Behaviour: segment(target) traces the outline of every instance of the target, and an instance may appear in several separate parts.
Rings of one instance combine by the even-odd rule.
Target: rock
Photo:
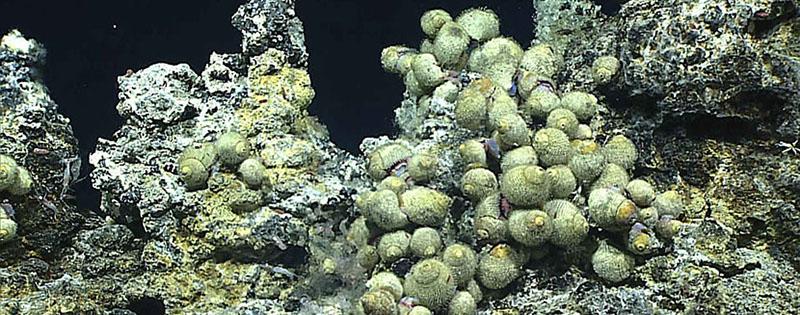
[[[233,16],[232,23],[243,35],[242,49],[245,56],[254,56],[262,54],[269,48],[275,48],[283,52],[288,58],[291,65],[298,68],[306,68],[308,57],[305,46],[305,41],[302,23],[296,15],[294,7],[294,0],[252,0],[241,6]]]
[[[4,192],[0,197],[2,208],[14,215],[10,218],[18,224],[17,238],[0,245],[0,267],[10,265],[17,261],[35,257],[51,262],[59,258],[64,248],[64,241],[69,239],[85,220],[84,215],[77,211],[70,186],[81,177],[81,162],[78,152],[77,140],[74,136],[69,119],[58,113],[58,106],[51,98],[42,80],[42,74],[46,53],[44,47],[35,40],[26,38],[18,30],[13,30],[0,38],[0,140],[0,153],[13,158],[17,164],[29,172],[32,179],[32,190],[26,194],[18,197]]]
[[[325,127],[306,111],[315,94],[308,74],[302,27],[291,0],[250,0],[233,15],[233,25],[243,33],[242,53],[213,54],[201,75],[184,65],[156,64],[121,77],[118,110],[125,122],[112,139],[101,139],[90,157],[92,185],[103,193],[99,215],[79,213],[65,197],[80,165],[68,120],[58,114],[39,78],[44,55],[42,46],[13,32],[0,42],[0,151],[31,171],[35,183],[30,198],[5,197],[1,211],[14,212],[20,237],[0,246],[0,309],[13,314],[62,312],[128,314],[139,307],[163,308],[165,312],[284,314],[343,314],[357,307],[368,273],[389,271],[403,276],[415,262],[406,258],[365,270],[357,264],[356,249],[347,241],[349,223],[357,220],[355,196],[373,187],[363,158],[351,156],[331,143]],[[586,239],[568,250],[545,245],[520,249],[509,262],[522,274],[500,290],[481,292],[480,314],[496,311],[522,313],[624,313],[647,314],[717,313],[797,313],[800,219],[797,208],[800,162],[791,150],[782,152],[797,134],[797,49],[790,40],[798,25],[795,4],[780,1],[696,2],[684,0],[626,2],[617,15],[605,16],[597,5],[585,0],[536,1],[536,44],[549,43],[566,61],[556,77],[534,82],[536,87],[598,94],[598,115],[585,122],[599,145],[620,133],[632,140],[640,156],[629,164],[636,179],[647,177],[657,191],[676,190],[687,206],[674,220],[681,223],[672,239],[664,239],[664,249],[638,256],[631,276],[618,284],[603,283],[592,270],[590,258],[600,240],[626,251],[620,236],[591,224]],[[469,138],[488,148],[485,169],[501,172],[490,134],[458,127],[454,112],[459,87],[479,78],[466,70],[459,74],[448,73],[448,88],[422,96],[405,95],[395,114],[398,134],[365,138],[360,146],[365,156],[388,143],[400,143],[412,153],[433,157],[438,164],[427,183],[399,181],[402,185],[423,186],[447,195],[448,214],[437,231],[445,244],[459,242],[483,255],[490,249],[475,239],[474,204],[459,193],[459,182],[466,168],[457,147]],[[237,142],[269,184],[248,186],[237,172],[238,166],[210,162],[206,186],[189,190],[178,174],[177,159],[189,148],[213,143],[224,133],[240,134]],[[621,72],[599,87],[592,77],[591,66],[599,55],[619,58]],[[501,224],[514,206],[499,196],[492,216]],[[363,243],[370,244],[382,231],[362,220]],[[583,212],[588,192],[579,190],[567,197]],[[502,89],[495,96],[516,100]],[[402,176],[404,164],[389,167]]]

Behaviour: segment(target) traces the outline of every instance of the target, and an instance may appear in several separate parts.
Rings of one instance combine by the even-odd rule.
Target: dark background
[[[117,102],[117,76],[124,74],[127,69],[139,70],[157,62],[188,63],[198,75],[203,69],[212,51],[223,53],[240,51],[240,33],[230,25],[230,18],[244,0],[78,0],[62,1],[0,0],[0,31],[3,35],[13,28],[17,28],[27,37],[41,41],[48,51],[44,80],[61,113],[70,118],[86,166],[88,153],[93,151],[98,137],[111,138],[122,122],[115,109]],[[496,11],[501,20],[501,34],[514,37],[525,49],[532,38],[532,1],[492,0],[488,1],[440,0],[416,1],[334,0],[298,0],[296,10],[304,25],[309,58],[309,69],[316,96],[309,110],[328,126],[333,142],[349,152],[358,153],[358,145],[363,137],[392,133],[393,110],[401,102],[404,89],[401,77],[382,71],[379,60],[381,48],[399,43],[417,48],[424,36],[419,26],[419,17],[430,8],[443,8],[455,16],[463,9],[475,6],[486,6]],[[79,207],[91,209],[99,209],[99,192],[92,190],[88,179],[77,186]]]

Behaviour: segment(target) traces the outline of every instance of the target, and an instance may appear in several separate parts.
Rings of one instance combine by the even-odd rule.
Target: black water
[[[62,114],[70,118],[84,159],[94,148],[98,137],[111,138],[122,122],[116,112],[117,94],[116,77],[125,73],[127,69],[138,70],[156,62],[187,63],[199,74],[213,50],[221,53],[239,51],[240,34],[230,24],[230,18],[242,1],[222,0],[201,1],[191,0],[121,0],[105,1],[83,0],[57,1],[3,0],[0,4],[0,30],[4,35],[10,28],[19,28],[25,35],[43,42],[48,51],[45,81]],[[453,1],[298,0],[296,11],[305,26],[312,84],[317,94],[309,110],[328,126],[333,141],[346,150],[357,154],[359,142],[365,137],[392,133],[393,110],[401,101],[404,88],[401,78],[380,68],[379,53],[383,47],[394,44],[417,46],[424,36],[419,27],[419,18],[424,11],[433,8],[443,8],[455,15],[463,9],[475,6],[487,6],[497,12],[501,19],[501,33],[513,37],[525,47],[532,38],[532,1]],[[99,208],[99,193],[91,188],[88,179],[77,186],[80,207],[94,209]]]

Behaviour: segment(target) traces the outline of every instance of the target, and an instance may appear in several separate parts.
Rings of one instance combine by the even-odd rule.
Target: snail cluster
[[[349,230],[348,239],[358,248],[357,261],[362,267],[372,270],[379,266],[388,266],[402,259],[413,258],[417,261],[410,269],[406,278],[402,281],[394,272],[385,271],[376,273],[366,284],[370,289],[361,297],[355,313],[370,314],[429,314],[433,311],[449,310],[452,314],[473,314],[482,296],[480,287],[475,279],[478,263],[477,253],[466,243],[454,242],[446,246],[440,231],[446,223],[452,204],[452,198],[435,189],[424,186],[435,176],[438,166],[436,156],[428,152],[414,153],[402,143],[388,143],[373,150],[367,157],[367,170],[377,182],[375,190],[362,193],[355,201],[362,215],[354,221]]]
[[[549,44],[535,44],[525,50],[511,38],[500,36],[498,16],[487,8],[472,8],[453,19],[447,11],[436,9],[424,13],[420,21],[426,37],[418,50],[397,44],[381,51],[382,67],[403,77],[409,97],[419,100],[437,98],[455,104],[452,113],[457,126],[468,130],[476,137],[463,142],[458,149],[465,169],[459,187],[473,211],[473,239],[453,239],[446,226],[454,198],[424,185],[436,175],[437,155],[429,153],[416,153],[400,142],[382,145],[368,154],[368,172],[377,182],[375,190],[362,193],[355,202],[362,215],[352,223],[348,238],[358,248],[357,261],[375,274],[367,283],[368,290],[356,305],[356,314],[430,314],[437,311],[452,314],[473,314],[485,290],[503,289],[519,277],[528,261],[544,257],[552,247],[567,251],[584,250],[592,251],[591,268],[602,280],[616,284],[630,277],[635,263],[634,257],[657,254],[679,229],[683,206],[682,198],[675,190],[658,194],[648,180],[629,178],[638,156],[634,143],[623,135],[600,135],[591,126],[598,113],[598,97],[583,91],[559,92],[553,79],[563,64],[563,57]],[[608,84],[619,74],[619,60],[603,55],[592,64],[592,76],[598,84]],[[404,276],[386,270],[403,258],[414,263]]]
[[[251,157],[251,147],[249,141],[239,133],[233,132],[221,134],[214,143],[204,143],[187,148],[178,159],[178,174],[186,186],[187,190],[199,190],[214,186],[214,178],[210,176],[212,168],[217,165],[236,172],[239,176],[231,186],[239,187],[232,193],[228,194],[227,198],[230,208],[237,211],[249,211],[257,208],[264,203],[262,195],[259,191],[268,190],[271,186],[271,182],[267,173],[267,169],[258,157]]]
[[[5,155],[0,155],[0,193],[6,193],[17,196],[24,195],[30,192],[32,184],[32,178],[28,170],[18,165],[12,157]],[[0,243],[8,241],[12,239],[16,236],[17,228],[17,223],[11,217],[13,214],[3,207],[0,211]]]

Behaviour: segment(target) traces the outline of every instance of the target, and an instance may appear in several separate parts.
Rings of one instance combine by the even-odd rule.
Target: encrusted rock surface
[[[32,190],[23,196],[14,196],[5,192],[0,195],[1,211],[10,212],[18,225],[17,238],[0,245],[0,268],[31,259],[40,259],[45,265],[60,256],[66,241],[79,229],[85,218],[75,210],[74,196],[69,186],[80,178],[81,162],[78,155],[77,141],[73,134],[69,119],[59,114],[57,108],[42,80],[41,72],[46,54],[44,47],[33,39],[26,39],[19,31],[14,30],[3,36],[0,45],[0,154],[10,156],[19,165],[29,171],[32,179]]]
[[[292,7],[291,3],[252,1],[234,14],[234,24],[244,32],[243,54],[212,55],[210,63],[202,74],[196,74],[186,65],[157,64],[120,78],[120,102],[117,108],[126,121],[113,140],[101,139],[89,161],[96,167],[92,174],[93,185],[104,193],[101,210],[147,239],[140,247],[142,275],[131,275],[130,284],[121,290],[128,296],[153,298],[163,301],[167,308],[201,311],[224,311],[230,304],[232,311],[242,312],[249,307],[266,313],[292,310],[287,301],[302,295],[293,293],[304,288],[297,276],[315,264],[309,255],[317,247],[329,247],[330,238],[339,232],[339,223],[345,220],[355,192],[348,183],[364,175],[358,161],[333,145],[327,138],[327,130],[305,111],[314,95],[306,71],[292,65],[304,63],[301,30],[289,28],[291,35],[300,38],[281,40],[273,24],[300,22],[281,20]],[[261,191],[242,188],[234,170],[221,165],[213,165],[207,190],[187,191],[177,173],[178,158],[186,148],[205,142],[212,142],[225,132],[236,132],[246,137],[258,159],[267,167],[272,189]],[[230,200],[241,198],[246,193],[252,205],[246,211],[228,204]],[[233,307],[235,301],[243,301],[249,297],[256,297],[253,301]],[[188,295],[175,296],[173,290],[189,290]],[[198,281],[206,283],[202,287],[182,286]],[[252,25],[266,18],[270,20],[266,25]],[[204,270],[220,274],[208,278]],[[313,244],[317,238],[324,238],[321,244]]]
[[[599,314],[613,313],[628,314],[672,314],[766,313],[773,314],[790,312],[798,308],[797,291],[800,279],[787,262],[773,258],[768,252],[739,247],[732,230],[712,219],[693,222],[685,226],[676,238],[673,251],[665,255],[651,258],[637,267],[634,278],[627,285],[611,287],[587,277],[574,267],[566,270],[543,268],[525,275],[517,286],[518,292],[491,303],[493,308],[511,310],[524,314],[546,314],[555,312]]]
[[[372,187],[363,158],[349,155],[329,142],[326,129],[305,111],[313,97],[302,30],[291,0],[251,0],[234,13],[233,25],[243,33],[242,53],[213,54],[203,73],[195,73],[186,65],[156,64],[119,78],[120,98],[117,108],[125,123],[112,139],[101,139],[91,157],[93,186],[102,192],[101,216],[78,213],[70,201],[68,187],[77,177],[77,146],[66,118],[61,117],[38,77],[45,53],[41,46],[12,32],[17,40],[0,46],[0,154],[8,154],[32,172],[34,191],[25,197],[0,196],[14,207],[19,237],[0,246],[0,314],[51,313],[131,314],[141,306],[162,306],[167,312],[261,314],[304,313],[347,314],[358,302],[368,275],[356,262],[356,252],[346,239],[347,229],[356,216],[355,195]],[[771,0],[703,1],[629,1],[614,16],[605,16],[591,1],[535,1],[536,41],[550,43],[564,55],[565,67],[557,79],[560,91],[587,91],[599,96],[601,113],[592,126],[600,135],[626,134],[639,150],[635,176],[649,178],[659,190],[676,189],[687,201],[684,223],[667,251],[638,258],[632,278],[619,284],[609,285],[593,273],[585,248],[556,252],[527,264],[522,276],[502,291],[485,291],[479,313],[505,312],[509,314],[602,313],[643,314],[797,313],[800,266],[800,158],[791,143],[798,138],[800,51],[796,42],[800,21],[796,2]],[[455,124],[453,103],[440,98],[418,98],[408,95],[396,111],[397,135],[364,139],[361,148],[366,155],[385,143],[398,142],[417,152],[436,152],[439,164],[431,186],[455,198],[442,232],[446,245],[455,240],[473,244],[471,208],[458,187],[464,168],[456,146],[475,135]],[[236,170],[218,164],[211,168],[208,188],[188,192],[178,175],[178,158],[187,148],[212,141],[230,130],[244,136],[268,171],[271,187],[262,191],[239,187]],[[592,80],[591,63],[603,54],[620,58],[621,74],[601,86]],[[236,209],[227,201],[244,193],[256,203],[245,210]],[[401,259],[390,268],[402,276],[412,263]]]
[[[245,56],[255,56],[263,53],[269,48],[274,48],[283,51],[288,58],[291,65],[300,68],[307,68],[308,54],[306,50],[302,23],[296,15],[294,8],[295,0],[261,0],[259,1],[250,1],[240,7],[233,17],[232,24],[243,33],[242,49]]]

